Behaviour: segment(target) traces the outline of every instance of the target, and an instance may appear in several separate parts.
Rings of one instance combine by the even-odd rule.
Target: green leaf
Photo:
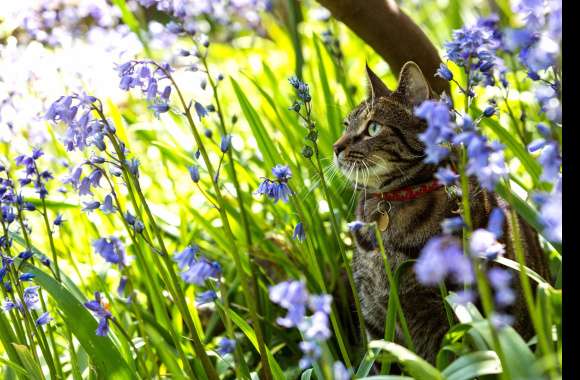
[[[0,357],[0,363],[2,363],[24,377],[28,377],[28,373],[26,369],[21,366],[13,361]],[[12,346],[15,350],[16,352],[16,347]]]
[[[387,352],[395,358],[395,360],[403,366],[407,372],[412,375],[415,380],[430,380],[443,379],[441,373],[434,367],[426,361],[404,347],[392,342],[388,342],[383,340],[375,340],[370,342],[369,343],[369,348],[376,348]]]
[[[502,373],[501,364],[497,355],[494,351],[478,351],[463,356],[451,363],[442,373],[445,376],[446,380],[466,380],[475,378],[479,376]]]
[[[513,207],[520,216],[533,228],[549,241],[556,251],[561,254],[562,252],[562,244],[555,242],[551,242],[545,235],[543,231],[544,229],[540,222],[539,213],[527,202],[522,199],[510,189],[506,185],[506,184],[500,181],[496,186],[496,192]]]
[[[29,264],[25,264],[26,271],[35,274],[35,280],[43,289],[49,293],[59,309],[62,313],[63,319],[67,326],[79,341],[91,358],[96,369],[101,375],[111,379],[123,379],[134,378],[135,374],[123,359],[110,337],[100,337],[95,334],[98,325],[97,322],[90,313],[76,297],[67,289],[53,278],[34,266]]]
[[[39,364],[35,359],[32,353],[28,347],[24,345],[13,343],[13,347],[14,347],[21,361],[27,372],[26,377],[30,379],[37,380],[45,380],[42,370]]]
[[[303,372],[301,376],[301,380],[310,380],[312,376],[313,369],[311,368]]]
[[[357,376],[357,379],[361,380],[415,380],[413,379],[415,378],[406,376],[390,375],[381,375],[377,376],[373,376],[361,378],[359,379]]]

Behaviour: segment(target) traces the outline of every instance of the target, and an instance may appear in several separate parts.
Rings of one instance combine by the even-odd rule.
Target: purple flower
[[[468,290],[462,290],[452,294],[451,297],[451,301],[454,303],[461,305],[465,305],[469,303],[473,303],[475,301],[476,295],[474,291],[472,290],[466,289]]]
[[[108,262],[113,264],[117,264],[122,267],[128,265],[129,263],[128,257],[126,255],[124,246],[119,238],[113,236],[106,238],[100,238],[93,241],[92,244],[94,251],[102,257]]]
[[[462,228],[466,226],[464,221],[462,217],[458,216],[459,217],[445,218],[441,224],[442,229],[444,234],[450,234],[457,231],[461,230]]]
[[[331,336],[331,332],[329,326],[329,321],[328,314],[321,311],[317,311],[310,317],[305,320],[300,327],[303,332],[304,330],[304,335],[307,340],[322,341],[326,340]]]
[[[51,317],[49,312],[44,312],[35,322],[37,326],[42,326],[47,324],[54,319]]]
[[[453,79],[453,75],[452,73],[447,66],[443,63],[441,63],[435,75],[440,77],[447,81],[451,81]]]
[[[35,276],[34,274],[30,273],[24,273],[19,276],[19,280],[24,282],[32,280]]]
[[[178,265],[179,269],[183,270],[185,267],[189,267],[196,263],[196,257],[200,250],[199,246],[194,245],[192,246],[188,246],[183,250],[179,253],[175,255],[173,259]]]
[[[198,183],[200,179],[199,167],[196,165],[188,167],[188,169],[191,178],[194,183]]]
[[[560,178],[556,185],[554,190],[544,201],[541,205],[540,212],[540,220],[544,228],[544,232],[547,238],[555,242],[562,242],[563,229],[562,224],[562,201],[561,178]]]
[[[222,137],[220,144],[220,149],[222,153],[226,153],[229,150],[231,143],[232,136],[230,135],[226,135]]]
[[[488,272],[488,277],[491,284],[495,291],[495,298],[496,302],[499,306],[503,307],[511,305],[515,301],[516,297],[514,291],[510,288],[510,284],[512,279],[512,274],[506,270],[498,268],[491,268]]]
[[[347,224],[347,226],[350,232],[353,233],[357,232],[358,231],[364,226],[365,226],[365,223],[357,220]]]
[[[491,316],[491,321],[494,326],[498,329],[501,329],[505,327],[509,326],[513,324],[515,320],[513,316],[507,314],[501,313],[493,313]]]
[[[305,305],[308,301],[308,294],[305,283],[301,281],[285,281],[269,288],[269,296],[271,301],[287,309],[297,305]]]
[[[415,109],[415,115],[420,118],[426,120],[428,126],[425,132],[418,135],[419,139],[425,144],[425,151],[427,155],[424,162],[437,164],[443,160],[449,154],[449,150],[445,147],[440,146],[443,143],[447,143],[455,135],[452,127],[450,115],[450,110],[447,104],[443,102],[431,100],[425,101]]]
[[[197,114],[201,122],[204,116],[205,118],[208,114],[208,113],[205,107],[198,102],[197,101],[194,103],[194,107]]]
[[[108,335],[109,329],[109,320],[113,317],[109,309],[109,305],[107,301],[101,296],[100,292],[95,292],[95,299],[87,302],[84,305],[90,310],[99,318],[99,322],[96,331],[96,336],[104,336]]]
[[[235,350],[236,341],[226,338],[222,338],[219,343],[218,346],[217,353],[221,356],[231,353]]]
[[[290,169],[287,165],[282,165],[278,164],[272,168],[272,172],[278,181],[285,182],[286,182],[292,177],[292,173]]]
[[[333,376],[334,380],[350,380],[351,378],[351,374],[341,361],[336,361],[333,365]]]
[[[99,208],[101,204],[100,203],[99,201],[92,201],[90,202],[84,202],[84,206],[82,209],[82,211],[90,212],[94,210]]]
[[[500,208],[496,207],[491,211],[487,230],[493,233],[498,240],[503,234],[503,226],[505,219],[504,211]]]
[[[109,195],[106,195],[103,203],[100,208],[101,211],[105,214],[110,214],[114,213],[116,209],[113,205],[113,198],[111,194],[107,194]]]
[[[156,104],[153,104],[148,107],[153,110],[156,118],[159,118],[160,114],[163,113],[167,112],[169,109],[169,105],[165,103],[160,103]]]
[[[211,262],[203,258],[198,260],[192,265],[186,271],[181,273],[181,277],[186,283],[198,285],[202,285],[207,279],[212,278],[218,278],[221,274],[221,266],[216,262]]]
[[[216,299],[217,299],[217,294],[215,291],[211,290],[207,290],[207,291],[200,293],[196,298],[196,302],[197,306],[212,302]]]
[[[301,369],[305,369],[311,367],[316,360],[321,356],[321,349],[316,343],[307,341],[299,342],[299,347],[303,353],[303,357],[299,360],[299,365]]]
[[[474,231],[470,238],[469,244],[471,253],[473,255],[485,258],[489,260],[492,260],[501,255],[505,252],[505,246],[497,241],[497,238],[495,234],[485,229],[480,228]]]
[[[308,302],[309,308],[314,312],[323,312],[330,315],[331,310],[332,296],[324,294],[322,295],[310,295]]]
[[[311,97],[308,84],[305,83],[295,76],[293,76],[289,78],[289,82],[294,88],[299,98],[306,103],[311,101]]]
[[[296,224],[293,235],[293,239],[297,239],[302,242],[303,241],[306,239],[304,228],[302,222],[300,222]]]
[[[25,306],[30,310],[36,310],[40,309],[40,299],[38,293],[39,286],[32,286],[24,289],[23,294],[23,298]]]
[[[474,282],[474,274],[469,259],[465,257],[457,240],[448,236],[438,236],[431,239],[422,250],[420,256],[415,265],[415,271],[419,282],[425,285],[432,286],[437,285],[450,275],[455,282],[470,284]]]
[[[439,181],[441,183],[446,186],[450,186],[456,183],[456,182],[459,177],[460,176],[450,169],[446,167],[445,168],[441,167],[440,167],[435,174],[435,176]]]
[[[63,218],[62,214],[57,214],[57,215],[52,223],[56,226],[60,226],[66,221]]]

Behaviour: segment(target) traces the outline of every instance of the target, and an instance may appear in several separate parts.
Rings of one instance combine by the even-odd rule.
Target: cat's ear
[[[383,97],[390,96],[391,92],[381,79],[371,70],[367,62],[366,66],[366,70],[368,82],[368,96],[373,99]]]
[[[418,65],[410,60],[403,67],[400,74],[398,87],[396,92],[400,94],[412,105],[417,105],[430,98],[431,90],[430,86]]]

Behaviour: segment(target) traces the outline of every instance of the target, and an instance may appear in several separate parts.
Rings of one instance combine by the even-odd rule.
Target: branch
[[[375,50],[389,65],[395,74],[399,73],[404,64],[408,61],[413,61],[418,64],[428,80],[433,90],[438,94],[450,91],[448,82],[434,76],[441,62],[437,50],[425,34],[413,20],[403,12],[393,0],[318,0],[318,2],[329,10],[335,18],[341,21]]]

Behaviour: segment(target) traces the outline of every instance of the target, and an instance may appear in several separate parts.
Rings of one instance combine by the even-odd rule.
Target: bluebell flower
[[[484,109],[483,114],[484,117],[489,117],[493,116],[496,112],[496,108],[492,106],[489,106]]]
[[[299,365],[301,369],[305,369],[311,367],[316,360],[321,356],[321,350],[317,343],[307,341],[299,342],[299,347],[303,353],[303,357],[299,360]]]
[[[554,242],[562,242],[563,232],[562,207],[562,180],[560,175],[560,177],[556,184],[552,193],[542,196],[540,204],[540,221],[543,227],[545,236],[550,240]],[[535,198],[538,199],[537,195]]]
[[[471,254],[477,256],[485,258],[489,260],[493,260],[499,256],[503,255],[505,251],[505,246],[497,241],[497,238],[495,234],[485,229],[480,228],[474,231],[470,238],[469,245]]]
[[[128,256],[127,258],[124,246],[119,238],[112,236],[107,238],[100,238],[93,241],[92,244],[94,251],[106,260],[108,263],[116,264],[122,267],[129,264]]]
[[[19,301],[15,301],[8,298],[7,298],[3,301],[2,306],[2,310],[5,312],[9,312],[15,309],[20,309],[21,307]]]
[[[128,277],[126,276],[122,276],[119,281],[119,283],[117,287],[117,294],[121,297],[123,294],[125,290],[126,286],[128,282]]]
[[[435,75],[440,77],[447,81],[451,81],[453,79],[453,75],[452,73],[447,66],[443,63],[441,63]]]
[[[23,260],[23,261],[28,259],[32,257],[33,256],[33,252],[30,250],[26,250],[20,253],[19,253],[18,257]]]
[[[365,227],[365,223],[358,220],[357,220],[347,224],[347,227],[351,233],[352,233],[359,231],[364,225]]]
[[[462,230],[466,225],[462,217],[458,216],[456,217],[448,218],[444,219],[441,225],[444,234],[451,234],[458,231]]]
[[[24,282],[29,281],[30,281],[35,277],[37,277],[34,274],[30,273],[24,273],[19,276],[19,280]]]
[[[499,268],[491,268],[487,274],[489,281],[495,291],[495,298],[496,302],[499,306],[504,307],[508,306],[514,303],[516,296],[515,292],[510,288],[510,284],[512,279],[512,275],[509,271]]]
[[[338,361],[336,361],[333,365],[333,379],[336,380],[350,380],[351,378],[351,374],[349,371],[342,362]]]
[[[508,314],[494,312],[491,316],[490,320],[493,325],[496,329],[500,329],[504,328],[513,324],[515,320],[514,317]]]
[[[318,311],[301,323],[300,329],[304,332],[304,335],[307,340],[322,341],[326,340],[331,336],[331,332],[329,326],[329,321],[328,314],[321,311]]]
[[[287,165],[282,165],[278,164],[272,168],[272,172],[278,181],[287,181],[292,177],[292,173],[290,169]]]
[[[158,104],[153,104],[148,107],[153,111],[156,118],[159,118],[160,114],[164,113],[168,111],[169,111],[169,105],[164,103],[156,103]]]
[[[41,305],[40,304],[40,300],[38,292],[39,286],[32,286],[24,289],[23,294],[23,298],[25,306],[30,310],[36,310],[40,309]]]
[[[208,113],[206,109],[203,105],[196,101],[194,103],[194,108],[200,120],[200,121],[205,117],[209,114]]]
[[[196,302],[197,306],[212,302],[216,299],[217,299],[217,294],[215,291],[211,290],[207,290],[207,291],[200,293],[196,298]]]
[[[268,178],[264,178],[264,179],[257,189],[256,194],[265,195],[272,199],[275,204],[280,200],[287,203],[292,193],[286,182],[291,178],[291,171],[287,166],[277,165],[272,169],[272,173],[276,176],[276,180],[274,181]]]
[[[230,135],[225,135],[224,137],[223,135],[220,144],[220,149],[222,153],[226,153],[229,150],[231,143],[232,136]]]
[[[332,296],[324,294],[322,295],[311,295],[308,300],[308,304],[310,309],[314,312],[323,312],[330,315],[331,310]]]
[[[134,159],[127,160],[126,163],[131,174],[137,178],[139,177],[139,169],[140,163],[138,159],[132,158]]]
[[[53,222],[54,225],[56,226],[60,226],[66,221],[63,218],[62,214],[58,213]]]
[[[293,234],[293,239],[297,239],[302,242],[303,241],[306,239],[304,228],[302,222],[300,222],[296,224]]]
[[[305,83],[295,76],[293,76],[289,78],[290,85],[291,84],[294,88],[299,98],[306,103],[311,101],[311,97],[308,84]]]
[[[181,277],[186,283],[198,285],[202,285],[207,279],[212,278],[218,278],[221,274],[221,266],[216,262],[211,262],[204,258],[201,258],[192,265],[186,271],[181,273]]]
[[[491,232],[495,235],[497,239],[501,238],[503,234],[503,227],[505,219],[504,211],[501,208],[497,207],[492,210],[489,218],[487,230]]]
[[[103,298],[99,292],[94,292],[95,299],[84,303],[85,307],[90,310],[99,318],[99,322],[96,331],[96,336],[107,336],[109,331],[109,321],[112,317],[112,314],[109,309],[109,305],[107,301]]]
[[[447,276],[451,275],[453,280],[457,283],[462,283],[471,284],[474,280],[474,276],[473,269],[468,258],[464,256],[460,245],[456,239],[446,236],[436,236],[428,241],[428,242],[422,250],[420,256],[415,265],[415,271],[419,282],[425,285],[432,286],[436,285],[443,281]]]
[[[45,312],[36,320],[35,324],[38,326],[42,326],[47,324],[54,319],[51,317],[49,312]]]
[[[100,208],[101,211],[105,214],[110,214],[114,213],[116,209],[113,205],[113,198],[111,194],[107,194],[109,195],[106,195],[103,203]]]
[[[446,186],[450,186],[456,184],[456,182],[459,177],[459,175],[452,170],[446,167],[440,167],[435,174],[435,178],[441,183]]]
[[[287,313],[284,317],[280,317],[276,319],[276,323],[281,326],[288,328],[299,326],[303,325],[306,312],[306,308],[304,304],[297,304],[287,308]]]
[[[473,303],[474,302],[476,297],[476,293],[472,290],[468,289],[466,290],[462,290],[457,292],[450,295],[451,302],[461,305],[465,305],[469,303]]]
[[[217,352],[220,356],[223,356],[227,354],[232,353],[235,349],[236,341],[231,339],[225,338],[225,337],[220,340],[220,341],[218,345]]]
[[[84,206],[82,209],[82,211],[90,212],[99,208],[101,204],[100,203],[99,201],[92,201],[88,202],[84,202]]]
[[[197,165],[193,165],[189,167],[188,166],[188,170],[191,178],[194,183],[198,183],[200,179],[199,167]]]
[[[183,270],[184,268],[192,266],[196,262],[197,256],[200,250],[199,246],[195,245],[190,245],[174,256],[173,259],[178,265],[179,269]]]
[[[450,110],[447,104],[443,102],[431,100],[425,101],[415,109],[415,115],[427,121],[427,129],[422,133],[418,135],[419,139],[425,144],[425,152],[427,156],[424,162],[437,164],[449,155],[449,149],[445,147],[441,146],[441,144],[449,142],[454,135],[454,133],[451,122]]]

